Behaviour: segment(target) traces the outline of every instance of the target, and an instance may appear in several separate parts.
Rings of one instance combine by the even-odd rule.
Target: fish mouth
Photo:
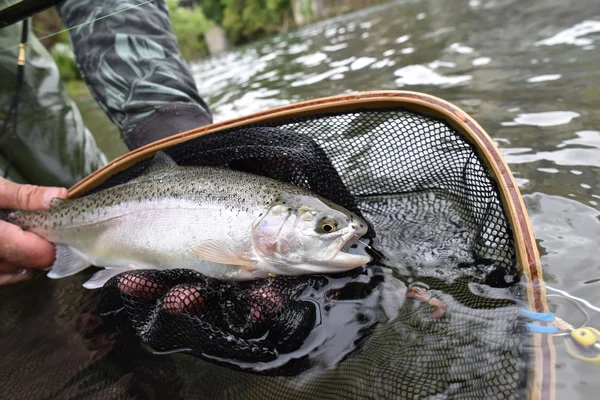
[[[341,245],[336,253],[326,264],[337,269],[344,269],[348,270],[354,268],[367,264],[372,260],[371,257],[365,254],[354,254],[349,252],[353,246],[360,242],[361,236],[353,229],[349,229],[347,233],[346,231],[341,238]]]
[[[338,273],[348,271],[362,266],[367,264],[371,261],[371,257],[367,255],[352,254],[343,252],[338,252],[336,256],[329,260],[324,264],[298,264],[294,265],[294,268],[299,271],[307,271],[313,273]]]
[[[358,235],[354,234],[349,239],[344,242],[346,243],[342,245],[339,251],[345,253],[347,253],[352,247],[353,246],[360,242],[360,238]]]
[[[361,239],[367,231],[366,229],[357,230],[350,227],[346,227],[345,229],[340,232],[341,236],[339,239],[341,243],[339,250],[341,252],[347,253],[353,246],[359,243],[363,243]]]
[[[307,263],[295,264],[294,267],[299,271],[308,271],[312,273],[336,273],[343,272],[360,267],[367,264],[372,261],[371,257],[365,254],[354,254],[349,252],[352,248],[352,246],[360,241],[360,237],[353,228],[346,231],[340,231],[341,235],[338,239],[337,246],[333,249],[332,256],[324,260],[314,263]]]

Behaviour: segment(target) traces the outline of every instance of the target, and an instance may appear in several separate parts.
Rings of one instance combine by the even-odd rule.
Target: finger
[[[0,209],[38,210],[49,208],[51,199],[56,197],[63,198],[67,198],[67,189],[55,187],[44,187],[38,186],[17,184],[0,177]]]
[[[17,226],[0,220],[0,238],[2,238],[0,246],[0,260],[7,264],[22,268],[44,269],[53,263],[55,256],[54,246],[50,243],[33,233],[24,231]],[[15,272],[13,271],[0,271],[1,272]]]
[[[0,260],[0,276],[17,274],[25,270],[21,267],[8,262]]]
[[[33,277],[33,271],[21,270],[20,272],[13,274],[0,274],[0,286],[5,285],[12,284],[29,279]],[[2,268],[0,265],[0,269]]]

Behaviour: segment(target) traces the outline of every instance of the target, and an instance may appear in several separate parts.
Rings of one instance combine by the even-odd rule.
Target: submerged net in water
[[[351,398],[520,398],[525,392],[527,374],[525,330],[519,316],[521,297],[512,234],[495,184],[473,146],[443,122],[409,111],[365,110],[331,115],[322,115],[232,129],[196,138],[166,150],[179,165],[219,165],[261,174],[306,188],[361,215],[371,226],[366,236],[373,249],[367,249],[376,260],[362,269],[331,276],[276,277],[253,282],[233,283],[213,280],[191,271],[139,271],[121,274],[108,282],[95,309],[105,323],[83,327],[86,339],[117,336],[109,350],[87,367],[79,370],[65,385],[93,397],[111,388],[118,398],[134,397],[140,393],[181,398],[274,399]],[[149,164],[147,160],[111,178],[96,190],[125,182],[143,173]],[[427,288],[427,298],[411,296],[409,286],[416,283],[418,288]],[[118,385],[126,374],[131,374],[127,385]],[[152,355],[142,345],[159,354]]]

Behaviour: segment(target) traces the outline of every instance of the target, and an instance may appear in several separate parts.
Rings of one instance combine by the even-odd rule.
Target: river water
[[[217,121],[299,101],[357,91],[402,89],[432,94],[454,103],[474,117],[497,143],[511,168],[524,197],[541,253],[546,283],[600,306],[600,259],[596,256],[600,238],[600,90],[600,3],[596,0],[549,0],[526,2],[514,0],[417,0],[394,2],[331,19],[255,43],[225,54],[191,63],[191,67],[201,94],[210,106]],[[561,339],[556,339],[557,358],[556,371],[558,399],[596,398],[599,390],[598,366],[583,363],[570,358]],[[123,151],[115,129],[98,137],[110,158]],[[107,126],[89,102],[82,102],[81,107],[88,124],[95,133]],[[553,311],[575,323],[583,320],[566,301],[551,297]],[[600,315],[591,313],[591,326],[600,327]]]

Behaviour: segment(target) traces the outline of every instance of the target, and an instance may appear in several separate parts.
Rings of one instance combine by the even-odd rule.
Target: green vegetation
[[[217,22],[224,28],[231,43],[235,45],[245,43],[269,35],[287,30],[292,20],[290,0],[221,0],[224,10],[222,20]]]
[[[49,50],[55,61],[61,74],[61,78],[65,81],[78,80],[82,79],[80,72],[77,66],[71,46],[62,42],[58,42]]]
[[[65,81],[63,78],[65,88],[70,97],[75,100],[78,100],[90,97],[91,95],[90,91],[86,83],[82,80],[71,80]]]
[[[177,1],[171,0],[167,0],[167,4],[172,23],[173,30],[178,39],[179,47],[185,60],[189,60],[196,59],[209,54],[207,48],[203,35],[209,29],[213,22],[209,21],[205,16],[200,6],[193,9],[179,7]]]

